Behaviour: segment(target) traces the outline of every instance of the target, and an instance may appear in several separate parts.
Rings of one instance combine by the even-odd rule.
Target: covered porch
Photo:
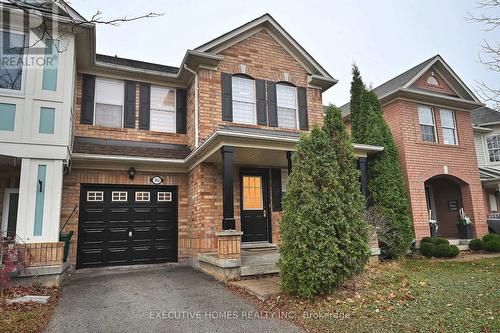
[[[213,165],[219,170],[222,198],[221,216],[215,227],[215,239],[218,251],[198,253],[195,258],[195,265],[222,280],[229,280],[244,276],[277,273],[276,263],[279,257],[278,246],[280,237],[279,226],[283,212],[281,202],[286,190],[288,176],[293,169],[292,157],[300,134],[293,132],[282,132],[249,128],[224,128],[205,141],[199,148],[206,152],[202,156],[198,156],[197,163],[204,165]],[[378,153],[383,148],[365,145],[355,145],[360,173],[360,188],[366,194],[366,160],[368,155]]]

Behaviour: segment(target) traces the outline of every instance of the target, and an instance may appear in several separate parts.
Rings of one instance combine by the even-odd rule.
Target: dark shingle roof
[[[387,95],[401,88],[416,75],[422,70],[430,63],[436,59],[440,55],[435,55],[401,74],[380,85],[372,90],[379,98],[383,96]],[[350,102],[340,107],[343,116],[347,116],[350,112]]]
[[[173,74],[177,74],[180,68],[176,67],[158,64],[129,59],[119,57],[100,54],[96,54],[96,60],[102,62],[123,66],[131,67],[139,69],[156,71]]]
[[[490,108],[483,106],[471,112],[472,123],[475,125],[479,125],[491,123],[496,123],[500,122],[500,112]]]

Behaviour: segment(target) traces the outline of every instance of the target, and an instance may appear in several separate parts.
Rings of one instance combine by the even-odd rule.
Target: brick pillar
[[[410,181],[409,184],[409,197],[412,217],[415,235],[415,239],[419,242],[422,238],[430,236],[429,218],[428,214],[426,198],[425,193],[425,187],[424,182],[418,181]]]
[[[488,228],[486,219],[487,215],[486,209],[485,209],[483,200],[483,190],[481,185],[469,185],[465,184],[461,186],[463,205],[465,214],[470,217],[473,223],[474,227],[474,237],[480,238],[488,232]]]
[[[228,230],[224,230],[226,231],[216,232],[217,244],[217,252],[218,258],[223,259],[241,259],[241,237],[243,233],[240,231]]]

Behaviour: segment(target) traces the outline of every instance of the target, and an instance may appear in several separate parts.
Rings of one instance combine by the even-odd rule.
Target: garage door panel
[[[81,199],[78,244],[77,268],[166,262],[171,261],[177,261],[177,188],[173,186],[124,186],[102,185],[83,185],[81,191]],[[138,198],[147,199],[149,194],[149,201],[136,201],[136,192],[143,192]],[[86,201],[88,191],[93,192],[90,196],[95,201]],[[162,194],[158,195],[159,190]]]

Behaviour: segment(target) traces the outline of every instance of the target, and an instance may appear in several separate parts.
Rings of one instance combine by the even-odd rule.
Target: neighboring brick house
[[[64,177],[61,221],[68,221],[64,231],[74,231],[75,235],[69,258],[79,268],[189,260],[203,269],[225,276],[237,274],[241,241],[246,246],[275,246],[279,240],[279,222],[281,218],[281,199],[291,165],[291,156],[301,132],[323,122],[322,93],[337,83],[270,15],[266,14],[193,50],[188,50],[179,68],[108,56],[93,54],[95,37],[91,30],[83,40],[79,52],[71,171]],[[355,145],[362,171],[368,154],[379,152],[381,147]]]
[[[491,230],[500,233],[500,134],[500,112],[485,106],[471,112],[473,126],[477,160],[481,182],[483,186],[486,207],[488,214],[488,225]]]
[[[473,232],[477,237],[487,233],[486,215],[482,188],[478,170],[471,118],[471,111],[483,105],[440,56],[436,55],[400,75],[373,89],[381,101],[384,117],[390,128],[398,148],[401,168],[406,182],[415,234],[417,240],[430,235],[429,217],[436,219],[439,224],[438,234],[450,238],[459,238],[456,222],[461,207],[474,223]],[[349,104],[342,106],[345,121],[349,122]]]

